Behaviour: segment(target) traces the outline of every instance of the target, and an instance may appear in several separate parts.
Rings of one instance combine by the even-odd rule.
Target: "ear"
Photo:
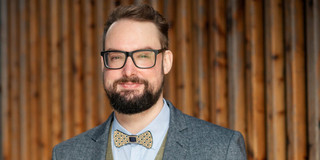
[[[104,68],[104,63],[103,58],[104,57],[100,56],[101,60],[101,70],[103,73],[105,66]]]
[[[166,50],[163,54],[163,68],[164,74],[168,74],[170,71],[172,67],[173,63],[173,54],[170,50]]]

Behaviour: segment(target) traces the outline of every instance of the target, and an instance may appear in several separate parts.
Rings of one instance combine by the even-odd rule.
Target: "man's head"
[[[101,60],[103,72],[104,87],[112,106],[118,113],[133,114],[143,112],[162,100],[162,93],[164,74],[166,74],[170,71],[172,64],[172,55],[171,51],[167,50],[168,44],[167,34],[168,32],[168,25],[164,18],[150,7],[146,5],[140,5],[136,6],[130,6],[117,8],[110,16],[105,27],[104,40],[104,44]]]

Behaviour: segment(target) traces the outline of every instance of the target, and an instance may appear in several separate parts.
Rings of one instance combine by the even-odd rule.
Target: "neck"
[[[140,113],[135,114],[131,114],[131,115],[119,113],[115,111],[115,115],[117,119],[121,126],[122,126],[128,131],[133,134],[136,134],[149,125],[157,116],[160,113],[163,106],[163,96],[161,95],[158,100],[152,107],[147,110]]]

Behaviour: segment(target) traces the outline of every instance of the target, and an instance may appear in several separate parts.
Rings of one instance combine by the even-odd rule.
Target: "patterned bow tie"
[[[116,147],[120,147],[125,145],[128,144],[133,143],[142,145],[147,148],[150,149],[152,146],[152,136],[150,131],[147,131],[139,135],[128,135],[118,130],[115,130],[114,132],[114,136],[113,136]]]

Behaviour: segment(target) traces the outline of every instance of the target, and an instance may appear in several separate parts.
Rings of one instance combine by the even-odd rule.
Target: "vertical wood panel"
[[[30,8],[29,1],[25,0],[21,0],[19,1],[20,13],[20,37],[19,35],[20,45],[19,57],[20,63],[20,110],[21,136],[21,140],[20,144],[21,150],[21,155],[25,160],[29,160],[30,158],[30,141],[31,143],[30,134],[30,124],[31,126],[30,117],[30,98],[29,94],[30,88],[29,82],[30,76],[30,59],[29,55],[30,51],[29,41],[30,37],[29,33],[30,25],[29,21],[30,19],[29,15],[30,11],[29,12]]]
[[[68,139],[74,136],[73,129],[73,98],[72,71],[72,64],[71,35],[72,31],[71,30],[71,11],[73,10],[70,10],[71,6],[71,1],[69,0],[65,0],[63,1],[62,2],[62,14],[63,16],[58,18],[62,18],[62,73],[62,102],[63,124],[63,139]]]
[[[227,6],[227,13],[228,11],[227,18],[227,42],[228,62],[227,60],[228,66],[228,78],[229,112],[229,127],[236,130],[240,131],[246,137],[246,117],[245,94],[245,72],[244,67],[245,63],[244,48],[244,8],[243,10],[244,1],[233,0],[229,0]]]
[[[40,56],[39,54],[40,62],[40,105],[41,125],[40,123],[41,129],[41,152],[40,159],[51,159],[52,140],[51,142],[52,136],[52,126],[50,122],[52,119],[51,113],[50,96],[50,88],[51,90],[50,83],[50,57],[49,50],[50,32],[49,28],[50,18],[50,14],[49,16],[50,11],[49,7],[50,3],[46,0],[41,0],[40,3],[40,43],[39,41],[40,47]]]
[[[177,56],[180,60],[177,63],[177,100],[176,104],[178,108],[180,108],[183,112],[187,114],[192,115],[193,111],[193,100],[191,97],[193,96],[192,89],[192,78],[191,69],[192,64],[191,57],[192,52],[191,43],[192,45],[191,38],[191,30],[190,21],[187,20],[191,18],[191,6],[190,1],[186,0],[177,0],[177,6],[181,7],[177,10],[177,23],[181,25],[177,28],[176,32],[177,40],[176,44],[177,44]]]
[[[102,76],[101,56],[99,56],[99,54],[102,50],[102,40],[103,36],[104,21],[106,20],[106,16],[109,10],[108,9],[108,8],[110,1],[98,0],[96,2],[97,7],[96,12],[96,16],[95,18],[97,22],[96,42],[98,43],[96,57],[97,55],[98,61],[98,66],[99,67],[95,68],[98,76],[98,82],[99,80],[101,81],[103,77]],[[97,108],[98,114],[99,122],[104,122],[102,121],[106,120],[107,114],[107,107],[109,107],[105,104],[109,104],[105,101],[105,94],[104,92],[102,83],[98,83],[97,88],[98,86],[98,105],[97,103],[98,110]]]
[[[308,94],[307,92],[308,97],[307,101],[308,105],[308,135],[309,157],[310,160],[316,160],[320,159],[320,128],[319,124],[320,120],[320,64],[320,4],[318,0],[310,0],[305,2],[306,10],[306,23],[307,21],[306,27],[306,31],[307,60],[307,86]]]
[[[95,51],[96,46],[94,44],[96,43],[94,38],[93,38],[95,30],[96,25],[93,18],[94,17],[93,12],[95,10],[94,6],[94,2],[90,0],[86,0],[83,2],[84,18],[84,47],[83,49],[84,63],[81,65],[86,67],[84,67],[85,91],[85,100],[86,116],[85,121],[86,119],[86,130],[92,128],[98,124],[97,107],[97,101],[96,99],[97,95],[96,84],[98,84],[93,81],[97,81],[95,69],[96,69],[95,65],[97,57],[97,55]]]
[[[208,90],[208,62],[207,43],[206,33],[208,33],[207,28],[207,16],[206,18],[207,9],[204,0],[200,0],[198,1],[192,1],[193,11],[193,25],[192,23],[193,29],[193,38],[194,43],[193,44],[192,53],[190,53],[190,57],[192,57],[193,61],[193,75],[194,89],[193,87],[194,105],[193,110],[195,116],[208,121],[209,119],[209,113]]]
[[[210,1],[209,7],[210,7],[209,11],[210,21],[210,48],[209,55],[210,63],[209,67],[210,71],[210,93],[211,113],[210,111],[211,117],[211,122],[228,128],[228,106],[227,83],[227,62],[226,39],[226,2],[222,0],[217,1]]]
[[[246,82],[248,114],[248,137],[247,141],[248,151],[248,159],[266,159],[266,150],[265,143],[266,145],[265,128],[265,111],[264,88],[264,70],[263,33],[263,22],[262,1],[247,0],[246,3],[246,40],[246,78],[247,78]]]
[[[303,1],[298,1],[286,0],[284,4],[285,4],[285,31],[286,39],[285,37],[286,67],[286,86],[287,114],[288,152],[287,150],[288,159],[296,160],[301,159],[307,159],[306,153],[307,149],[306,142],[306,102],[305,97],[306,93],[305,88],[305,54],[304,50],[305,48],[304,43],[303,10]]]
[[[33,76],[30,76],[30,111],[34,115],[30,116],[31,128],[30,127],[31,142],[36,142],[30,144],[31,150],[31,154],[30,152],[31,158],[33,160],[37,160],[40,158],[38,152],[40,148],[39,147],[39,139],[40,135],[39,126],[40,121],[39,106],[39,72],[39,38],[39,1],[37,0],[31,0],[30,3],[31,4],[30,9],[30,74]]]
[[[83,53],[82,42],[83,38],[82,31],[82,18],[81,5],[82,1],[80,0],[74,0],[72,1],[73,11],[73,15],[72,13],[73,20],[73,24],[72,28],[73,32],[73,73],[74,79],[73,77],[74,91],[74,120],[75,124],[74,133],[75,135],[79,134],[85,130],[85,126],[84,113],[85,115],[84,103],[83,98],[84,100],[84,91],[83,87],[84,79],[84,74],[82,68],[83,64]]]
[[[266,90],[267,124],[267,151],[268,159],[286,159],[286,139],[285,112],[284,75],[284,46],[283,42],[284,38],[283,31],[283,17],[282,7],[283,3],[282,0],[272,0],[268,1],[265,1],[265,27],[266,63],[266,83],[267,81]]]
[[[59,18],[60,16],[61,1],[57,0],[52,0],[50,4],[51,12],[51,25],[50,23],[51,29],[51,44],[50,59],[51,67],[50,65],[51,75],[51,82],[50,86],[51,90],[51,94],[52,114],[52,142],[54,146],[56,144],[62,141],[62,104],[61,89],[62,91],[61,84],[61,54],[62,50],[61,49],[62,44],[61,41],[61,23]]]
[[[11,159],[11,146],[10,137],[11,139],[10,130],[10,118],[9,93],[10,92],[9,87],[9,64],[10,66],[9,59],[9,53],[8,55],[9,49],[9,32],[10,26],[8,26],[9,13],[8,8],[8,4],[7,0],[2,0],[0,5],[1,9],[1,24],[1,35],[0,33],[1,39],[1,92],[1,119],[2,117],[1,123],[2,121],[1,128],[2,126],[1,135],[2,154],[3,154],[1,158],[5,160],[7,160]]]
[[[10,15],[9,23],[10,27],[11,28],[9,33],[10,35],[9,45],[10,55],[9,76],[11,80],[9,89],[11,90],[10,95],[10,99],[11,103],[10,107],[11,107],[11,137],[10,144],[11,142],[12,159],[19,159],[20,157],[21,150],[19,142],[20,142],[20,129],[19,102],[19,68],[18,54],[19,48],[18,49],[19,44],[18,42],[19,28],[19,13],[18,15],[16,11],[18,8],[18,4],[17,0],[11,0],[9,5]]]
[[[165,76],[164,96],[165,98],[170,99],[170,101],[174,104],[176,104],[176,88],[175,90],[176,82],[176,60],[179,59],[176,55],[177,55],[175,42],[176,42],[175,38],[176,38],[174,30],[176,30],[177,24],[175,18],[176,15],[175,14],[176,1],[174,0],[165,0],[164,5],[164,14],[163,14],[167,21],[168,21],[170,29],[168,34],[169,42],[169,49],[172,51],[173,55],[173,65],[171,70],[168,75]]]

